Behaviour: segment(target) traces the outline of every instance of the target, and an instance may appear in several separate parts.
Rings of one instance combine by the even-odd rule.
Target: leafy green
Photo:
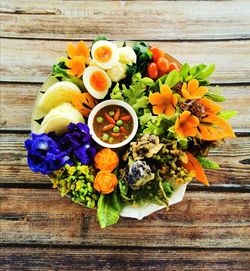
[[[218,169],[220,168],[219,164],[216,163],[216,162],[209,160],[208,159],[201,156],[196,157],[197,159],[200,163],[203,168],[208,169]]]
[[[180,80],[179,72],[175,70],[172,71],[168,74],[164,83],[170,87],[171,88],[177,84]]]
[[[199,80],[201,86],[202,85],[208,85],[209,83],[206,79],[211,76],[215,69],[215,65],[213,64],[212,64],[208,66],[204,64],[200,64],[192,67],[188,66],[190,65],[186,63],[182,66],[180,73],[180,79],[185,82],[189,82],[190,80],[195,79]]]
[[[220,111],[218,115],[220,117],[226,120],[230,119],[231,118],[237,114],[238,112],[234,110],[222,110],[224,111]]]
[[[153,134],[159,136],[163,136],[167,132],[170,127],[174,125],[176,119],[176,115],[169,117],[164,114],[153,116],[152,113],[144,113],[144,115],[139,118],[140,124],[143,130],[143,134]]]
[[[137,56],[137,60],[136,64],[131,65],[127,65],[127,75],[131,77],[134,74],[139,72],[144,75],[146,72],[147,67],[150,62],[152,61],[152,54],[148,48],[148,45],[144,42],[138,42],[134,44],[133,48]]]
[[[218,88],[217,86],[215,89],[213,89],[209,88],[209,90],[204,96],[204,97],[216,102],[222,102],[226,100],[226,98],[220,94],[224,91],[223,90]]]
[[[140,110],[143,109],[147,108],[149,101],[148,102],[147,92],[147,88],[153,84],[154,84],[153,80],[147,77],[142,78],[140,73],[137,73],[132,76],[132,81],[131,85],[127,88],[123,83],[122,88],[122,90],[119,86],[119,83],[116,84],[111,93],[110,96],[113,99],[123,100],[129,104],[133,107],[137,114],[140,114]]]
[[[96,42],[102,40],[107,40],[107,38],[103,36],[97,36],[92,43],[92,45]]]
[[[116,189],[115,191],[110,194],[105,195],[103,194],[102,193],[98,201],[97,215],[101,228],[105,228],[106,227],[117,223],[119,219],[119,215],[124,205],[123,204],[122,200],[118,194]]]
[[[115,83],[117,84],[115,86],[110,94],[111,99],[123,100],[121,101],[125,100],[124,99],[122,91],[119,87],[119,83]]]
[[[81,79],[78,78],[74,76],[70,76],[67,72],[67,66],[65,66],[65,62],[66,58],[62,57],[64,58],[59,58],[60,62],[56,64],[53,65],[52,70],[52,76],[56,78],[60,81],[69,81],[75,84],[82,90],[84,90],[84,85]]]

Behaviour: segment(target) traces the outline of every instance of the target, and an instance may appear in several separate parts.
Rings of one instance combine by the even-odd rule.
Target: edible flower
[[[69,60],[68,58],[65,62],[65,65],[69,68],[67,71],[68,74],[76,77],[79,78],[82,76],[83,72],[85,69],[85,64],[89,56],[89,49],[87,45],[84,41],[80,41],[75,47],[72,43],[68,43],[67,48],[67,53]]]
[[[92,142],[92,138],[89,132],[89,128],[86,124],[82,123],[76,123],[78,124],[70,123],[71,124],[67,127],[68,131],[63,135],[59,137],[58,136],[58,141],[61,148],[71,154],[74,154],[79,161],[84,165],[88,165],[91,164],[96,153],[96,149],[93,145]]]
[[[65,164],[70,162],[70,158],[67,152],[61,151],[60,147],[57,142],[46,134],[37,134],[31,133],[32,139],[27,139],[25,142],[25,147],[28,152],[28,164],[30,168],[33,172],[40,172],[45,175],[59,169],[65,165]]]
[[[159,92],[153,93],[149,95],[149,101],[153,106],[153,113],[157,115],[159,114],[163,114],[163,113],[168,116],[172,116],[175,112],[175,109],[177,102],[178,101],[176,96],[172,91],[168,85],[162,85],[160,88],[160,94]]]
[[[70,43],[68,43],[67,48],[67,53],[68,57],[72,59],[73,57],[78,56],[84,56],[86,60],[89,56],[89,49],[87,45],[84,41],[80,41],[75,47],[74,44]]]
[[[104,171],[102,170],[107,170],[112,171],[116,168],[119,162],[119,160],[118,156],[115,152],[108,148],[104,148],[97,153],[94,158],[95,166],[98,169]]]
[[[192,115],[191,112],[187,111],[184,111],[177,119],[175,123],[175,132],[181,137],[196,136],[198,132],[198,128],[197,127],[199,124],[199,119],[195,116]]]
[[[82,76],[83,72],[85,69],[85,62],[86,60],[84,56],[75,56],[71,59],[67,59],[65,62],[65,65],[70,69],[67,69],[67,73],[70,75],[75,76],[78,78],[80,78]]]
[[[187,152],[186,153],[188,159],[187,163],[182,163],[182,166],[190,172],[194,171],[195,173],[195,178],[200,182],[208,186],[209,186],[209,184],[203,168],[202,167],[199,162],[191,153]]]
[[[200,98],[208,92],[208,91],[207,87],[201,86],[199,86],[199,81],[196,79],[192,79],[187,83],[183,83],[181,90],[182,96],[186,99],[192,100],[190,99],[196,99]]]
[[[103,194],[108,194],[114,191],[114,189],[118,182],[116,175],[112,174],[109,170],[101,170],[103,171],[99,171],[96,176],[94,182],[94,188],[99,192]]]
[[[232,128],[228,122],[214,114],[211,114],[206,117],[202,119],[198,127],[201,139],[205,140],[206,141],[210,141],[219,140],[228,137],[235,137],[235,135],[232,129]]]
[[[87,92],[85,93],[76,93],[71,96],[73,106],[79,110],[83,116],[88,117],[88,116],[91,111],[91,109],[93,109],[97,103],[95,99],[88,93]]]

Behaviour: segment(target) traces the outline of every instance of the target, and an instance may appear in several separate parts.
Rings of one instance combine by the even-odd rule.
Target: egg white
[[[119,52],[116,44],[113,43],[109,41],[104,40],[100,40],[100,41],[95,42],[92,47],[91,52],[92,57],[95,62],[100,68],[105,69],[109,69],[111,68],[118,62],[119,58]],[[110,60],[106,62],[102,62],[98,61],[95,57],[95,53],[96,49],[103,46],[108,47],[109,47],[112,52],[112,55]]]
[[[91,95],[95,98],[98,99],[102,99],[107,95],[108,91],[112,84],[110,79],[106,72],[100,68],[95,66],[90,66],[86,68],[83,73],[83,82],[86,89],[89,93]],[[92,73],[98,71],[102,73],[106,79],[108,84],[106,89],[102,91],[98,91],[94,89],[91,85],[90,80]]]

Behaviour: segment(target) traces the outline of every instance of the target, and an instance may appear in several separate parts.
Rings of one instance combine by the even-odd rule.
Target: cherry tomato
[[[153,55],[152,57],[154,62],[158,62],[157,61],[160,57],[164,57],[165,55],[164,51],[163,51],[160,49],[156,47],[150,47],[150,51],[151,51]]]
[[[158,70],[155,62],[152,62],[148,65],[147,70],[148,76],[152,79],[157,79],[158,77]]]
[[[172,72],[170,71],[175,70],[179,71],[179,68],[176,63],[172,62],[169,64],[169,68],[168,72]]]
[[[169,72],[165,72],[159,71],[158,74],[158,78],[159,78],[167,74]]]
[[[158,70],[164,73],[167,73],[169,69],[169,62],[165,57],[162,57],[158,58],[158,59],[156,63]]]

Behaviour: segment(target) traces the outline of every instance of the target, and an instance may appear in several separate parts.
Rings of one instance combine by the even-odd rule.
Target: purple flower
[[[64,135],[57,137],[56,141],[57,141],[59,145],[62,150],[67,152],[70,154],[74,154],[77,159],[83,164],[86,165],[91,164],[96,153],[96,149],[93,145],[92,142],[92,138],[89,132],[89,128],[86,124],[80,123],[77,124],[71,123],[70,124],[67,128],[68,128],[68,130]]]
[[[43,134],[38,135],[31,133],[32,139],[27,139],[25,142],[25,147],[28,152],[28,164],[31,170],[35,172],[40,172],[43,174],[48,174],[64,166],[66,163],[70,163],[70,158],[67,152],[61,151],[59,146],[57,142],[47,135]]]

